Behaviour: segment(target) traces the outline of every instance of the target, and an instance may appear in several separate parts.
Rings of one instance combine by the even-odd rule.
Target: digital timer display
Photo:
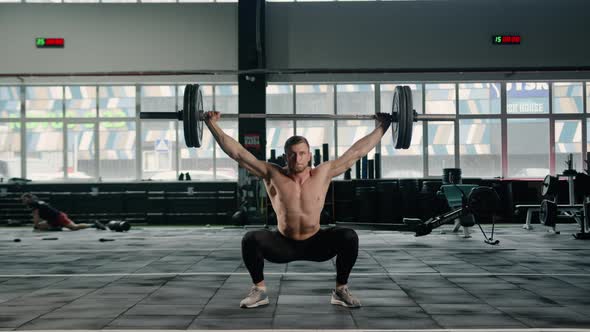
[[[36,38],[35,40],[35,44],[37,48],[63,48],[65,44],[65,42],[64,38]]]
[[[519,35],[494,35],[492,38],[492,43],[496,45],[511,45],[520,44],[521,42],[521,36]]]

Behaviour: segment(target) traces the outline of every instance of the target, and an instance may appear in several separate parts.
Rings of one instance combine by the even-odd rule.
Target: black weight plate
[[[412,137],[414,121],[414,114],[413,105],[412,92],[410,86],[402,86],[405,92],[406,102],[406,115],[407,113],[406,122],[406,130],[404,144],[403,148],[407,150],[410,146]]]
[[[191,138],[190,134],[189,125],[190,124],[188,116],[190,91],[190,84],[186,84],[183,95],[183,104],[182,117],[183,127],[184,133],[185,143],[188,147],[192,147],[191,142]]]
[[[405,102],[404,91],[401,86],[396,86],[394,93],[393,105],[392,107],[397,119],[397,127],[396,134],[392,133],[392,135],[395,135],[394,138],[395,149],[399,149],[403,148],[404,140],[406,117],[406,115],[404,111],[405,107]]]
[[[203,101],[202,90],[200,89],[200,85],[196,84],[194,85],[195,91],[195,104],[194,111],[193,115],[195,120],[195,134],[194,147],[201,147],[203,134],[204,122],[202,116],[200,116],[204,113],[203,106]]]
[[[188,115],[189,119],[189,128],[191,132],[191,143],[193,148],[198,148],[197,143],[198,138],[197,137],[197,119],[195,116],[197,107],[197,85],[192,83],[191,88],[191,92],[189,102],[189,111]]]
[[[547,200],[543,200],[540,208],[539,215],[540,223],[546,226],[551,227],[555,226],[556,222],[557,214],[557,205],[553,201]]]
[[[394,91],[393,97],[392,108],[392,118],[393,120],[390,126],[391,133],[392,137],[392,144],[396,149],[398,148],[399,132],[399,92],[397,88]]]
[[[558,180],[555,176],[547,175],[544,180],[543,183],[542,191],[541,193],[543,197],[553,196],[557,194],[558,186]]]

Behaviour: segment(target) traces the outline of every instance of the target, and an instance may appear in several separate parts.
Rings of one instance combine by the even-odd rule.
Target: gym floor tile
[[[306,314],[304,319],[299,315],[274,315],[273,328],[276,329],[291,329],[296,326],[299,329],[355,329],[356,325],[350,313],[348,312],[341,312],[328,315]]]
[[[369,307],[363,306],[363,307],[350,311],[355,319],[360,318],[368,318],[372,317],[376,319],[385,318],[394,318],[398,319],[403,318],[427,318],[428,314],[419,306],[403,307]]]
[[[113,318],[104,318],[73,318],[65,319],[61,318],[55,319],[44,319],[42,318],[33,320],[23,325],[19,326],[17,330],[88,330],[94,330],[101,329],[107,325]]]
[[[192,322],[188,329],[203,330],[221,330],[236,329],[237,326],[240,329],[267,329],[267,330],[272,328],[272,318],[244,318],[212,319],[204,319],[198,318]]]
[[[125,328],[126,329],[130,328],[143,329],[186,329],[196,317],[192,315],[188,316],[183,316],[175,315],[177,316],[163,315],[157,316],[153,315],[141,316],[136,316],[124,315],[110,322],[106,328],[109,329]]]
[[[0,315],[0,327],[7,328],[15,328],[37,318],[40,315],[37,313],[21,313],[17,314],[4,315],[4,314]]]
[[[335,259],[320,263],[301,261],[284,264],[265,263],[265,276],[270,302],[268,306],[252,309],[240,309],[239,302],[250,292],[251,280],[241,258],[240,240],[247,230],[238,228],[152,227],[108,235],[118,240],[104,244],[97,241],[107,233],[88,231],[59,233],[59,241],[38,241],[39,234],[31,234],[30,229],[6,228],[0,234],[0,297],[0,330],[191,329],[363,329],[518,328],[590,328],[590,248],[586,242],[573,240],[568,233],[577,231],[576,225],[559,225],[564,235],[548,236],[542,228],[527,232],[518,225],[499,225],[495,236],[502,242],[497,246],[486,245],[478,233],[468,240],[442,226],[448,233],[434,232],[428,236],[415,238],[412,234],[383,230],[359,230],[360,248],[358,259],[350,277],[350,291],[363,303],[361,308],[351,309],[329,304],[335,281]],[[23,239],[21,243],[6,241],[15,237]]]
[[[441,326],[445,328],[475,328],[525,328],[526,325],[506,314],[471,314],[469,315],[432,315],[432,318]]]
[[[386,306],[394,308],[395,307],[402,307],[413,306],[417,305],[415,299],[410,297],[406,295],[407,296],[391,297],[379,297],[359,298],[363,307],[379,307]]]
[[[426,312],[431,315],[460,315],[483,314],[501,314],[502,312],[496,308],[489,305],[480,303],[481,304],[421,304],[420,307]]]
[[[222,305],[207,305],[201,312],[198,317],[201,318],[213,319],[236,318],[241,318],[246,319],[251,317],[254,318],[272,318],[276,309],[276,305],[272,304],[256,308],[249,309],[239,308],[239,301],[232,302],[234,303]]]
[[[82,318],[94,318],[98,317],[105,318],[110,318],[114,319],[126,311],[128,307],[115,307],[111,306],[107,307],[87,306],[76,307],[74,306],[68,305],[55,310],[46,314],[45,314],[40,318],[45,319],[51,319],[58,318],[67,319],[71,317]]]
[[[147,305],[137,304],[127,310],[124,314],[127,315],[137,316],[164,315],[184,315],[188,316],[192,315],[196,316],[200,313],[204,306],[200,305]]]
[[[348,313],[350,309],[340,306],[332,305],[328,303],[317,304],[299,303],[295,304],[291,304],[287,306],[276,306],[275,315],[300,315],[305,316],[309,314],[337,314]]]
[[[513,317],[518,320],[522,322],[527,326],[534,328],[552,328],[558,326],[561,328],[588,328],[590,325],[590,317],[579,315],[574,316],[572,315],[555,317],[551,316],[533,315],[526,316],[524,315],[514,315]]]
[[[483,301],[469,294],[455,295],[451,294],[447,295],[443,294],[442,295],[420,295],[412,296],[412,299],[420,305],[425,304],[462,304],[466,303],[475,304],[483,303]]]
[[[381,318],[367,317],[357,317],[356,315],[354,319],[359,329],[430,329],[439,329],[441,326],[435,321],[429,317],[423,318],[415,318],[411,317],[405,318],[380,317]]]

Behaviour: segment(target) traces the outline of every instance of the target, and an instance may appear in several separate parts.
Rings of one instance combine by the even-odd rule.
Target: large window
[[[358,114],[365,115],[370,115],[375,114],[375,92],[373,84],[343,84],[341,85],[336,85],[336,113],[344,115],[354,115]],[[342,156],[357,140],[367,135],[375,129],[375,121],[359,120],[339,120],[337,123],[337,142],[338,140],[337,152],[338,156]],[[374,159],[375,149],[372,149],[367,155],[367,159]],[[330,148],[330,154],[332,154],[331,146]]]
[[[375,103],[374,84],[368,84],[356,85],[354,84],[349,84],[345,85],[336,85],[337,97],[337,114],[375,114]]]
[[[578,120],[557,120],[555,124],[555,169],[556,173],[563,173],[563,170],[567,169],[567,165],[566,162],[570,154],[572,154],[573,167],[579,171],[581,171],[584,167],[583,161],[586,157],[582,155],[582,121]]]
[[[176,112],[176,92],[175,90],[176,86],[172,85],[155,85],[153,86],[142,86],[140,92],[141,90],[140,98],[141,112]]]
[[[430,121],[428,124],[428,159],[429,170],[428,174],[436,176],[443,174],[443,168],[455,168],[454,147],[455,147],[454,122],[446,121]]]
[[[71,123],[67,125],[67,179],[90,180],[96,180],[97,176],[95,138],[95,123]]]
[[[0,86],[0,118],[3,119],[16,118],[17,120],[20,116],[21,107],[21,103],[20,88],[12,86]]]
[[[27,143],[26,150],[26,170],[27,178],[37,181],[50,181],[63,180],[65,175],[64,169],[63,146],[63,122],[28,122],[26,126],[26,139]]]
[[[178,175],[176,171],[177,167],[176,121],[160,120],[151,120],[147,121],[142,121],[141,128],[142,178],[146,179],[175,181]],[[152,86],[141,86],[140,101],[141,112],[175,112],[177,107],[176,100],[176,86],[172,85],[156,85]]]
[[[134,117],[136,112],[136,91],[135,86],[99,86],[99,116],[102,118],[125,117]]]
[[[142,158],[143,167],[142,168],[143,179],[162,180],[174,181],[177,177],[176,168],[176,164],[177,157],[176,153],[177,149],[176,138],[176,121],[165,121],[143,121],[141,126],[142,138],[141,142]]]
[[[334,86],[325,84],[323,85],[296,85],[296,113],[301,114],[334,114]]]
[[[129,121],[114,120],[112,121],[99,122],[99,134],[100,138],[99,143],[100,166],[99,167],[101,180],[122,181],[137,180],[136,165],[137,161],[136,154],[136,123]]]
[[[14,177],[21,177],[21,122],[2,122],[0,125],[0,178],[7,179]]]
[[[267,113],[272,114],[373,114],[380,111],[390,114],[394,90],[397,85],[409,85],[412,91],[414,109],[420,114],[443,114],[451,116],[451,121],[419,121],[414,123],[410,149],[393,149],[391,130],[381,139],[381,143],[367,154],[372,160],[377,152],[381,154],[383,178],[439,177],[445,167],[461,167],[465,177],[496,177],[541,178],[550,173],[562,173],[567,159],[572,153],[575,168],[581,172],[590,146],[588,102],[589,82],[553,82],[410,83],[402,82],[362,83],[275,83],[267,85]],[[137,112],[175,112],[183,107],[184,84],[176,84],[70,85],[0,86],[0,178],[23,177],[39,181],[124,181],[144,179],[175,181],[180,173],[189,173],[194,181],[237,180],[237,164],[222,151],[205,127],[201,148],[186,148],[183,123],[175,120],[141,120]],[[276,157],[282,156],[285,139],[295,134],[302,135],[309,140],[313,154],[317,148],[323,155],[322,144],[329,144],[329,160],[341,156],[357,141],[374,130],[375,122],[371,120],[320,120],[303,118],[296,120],[267,119],[266,155],[269,159],[273,149]],[[222,117],[238,111],[238,88],[236,84],[201,84],[205,110],[216,110],[222,113],[221,128],[234,139],[238,140],[238,120]]]
[[[216,155],[214,159],[216,163],[215,170],[215,180],[222,181],[237,181],[238,177],[238,164],[232,159],[224,152],[222,150],[218,144],[215,144],[216,148]],[[238,121],[220,121],[219,125],[222,130],[229,136],[233,138],[234,140],[238,140]]]
[[[423,137],[423,122],[414,122],[411,144],[408,149],[395,149],[393,143],[393,138],[390,130],[385,134],[381,141],[382,178],[418,178],[424,176]]]
[[[501,84],[497,83],[473,83],[471,84],[459,84],[459,113],[462,114],[476,115],[483,114],[501,114]]]
[[[425,108],[427,114],[456,114],[456,93],[455,84],[425,84]]]
[[[293,98],[293,85],[281,84],[283,85],[268,85],[266,89],[266,108],[268,114],[290,114],[294,113]]]
[[[22,125],[20,121],[21,103],[20,87],[10,86],[0,86],[0,119],[4,119],[5,122],[0,122],[0,178],[4,179],[14,177],[21,177],[21,135],[20,133]]]
[[[65,114],[67,118],[78,118],[82,117],[87,118],[94,118],[97,116],[96,93],[96,86],[67,86],[65,89]]]
[[[580,114],[584,112],[583,105],[583,87],[582,83],[577,83],[557,82],[553,84],[553,107],[552,112],[558,114],[562,113],[571,114]]]
[[[223,117],[223,114],[238,114],[238,87],[235,85],[216,85],[215,88],[215,107],[216,111],[221,112]],[[205,102],[203,107],[204,107],[206,111],[210,110]]]
[[[508,114],[544,114],[549,113],[549,84],[545,82],[508,82],[506,85],[507,96],[506,107]]]
[[[549,119],[540,119],[528,118],[526,119],[508,119],[507,128],[508,146],[508,176],[519,178],[543,177],[549,173],[549,168],[550,164],[549,159]]]
[[[60,86],[51,86],[47,87],[26,87],[26,102],[25,104],[26,114],[27,118],[63,118],[63,88]]]
[[[460,121],[460,140],[459,144],[460,152],[460,163],[463,176],[472,177],[494,177],[502,174],[501,133],[501,123],[500,119],[466,119]]]

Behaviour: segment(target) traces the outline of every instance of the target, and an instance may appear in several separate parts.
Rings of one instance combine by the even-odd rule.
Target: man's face
[[[22,202],[24,205],[28,205],[30,202],[31,201],[30,198],[26,197],[24,197],[22,198]]]
[[[287,151],[286,156],[287,163],[290,173],[299,173],[305,170],[311,160],[311,156],[308,145],[303,142],[298,144],[297,144],[290,147],[289,151]]]

